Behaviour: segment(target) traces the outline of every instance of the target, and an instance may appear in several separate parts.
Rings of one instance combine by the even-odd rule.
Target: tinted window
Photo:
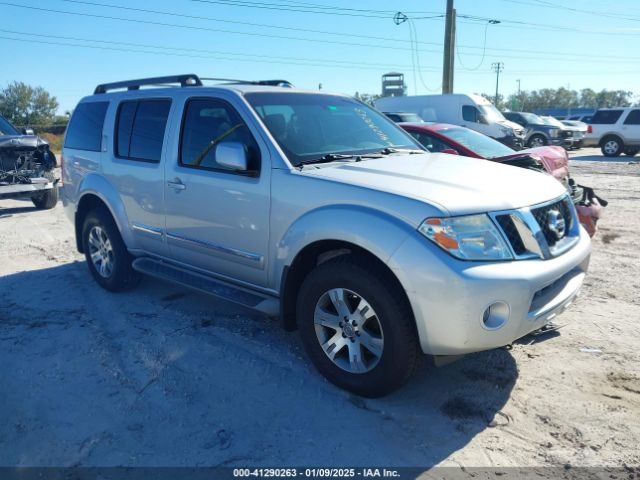
[[[477,118],[478,112],[477,108],[473,106],[466,106],[466,105],[462,107],[462,110],[463,120],[475,123],[477,122]]]
[[[116,128],[116,141],[117,155],[121,157],[152,162],[159,162],[161,157],[164,135],[171,102],[164,100],[144,100],[122,103],[119,110]]]
[[[105,115],[108,106],[108,102],[88,102],[79,104],[74,111],[73,115],[67,129],[64,147],[67,148],[92,151],[101,151],[102,134]]]
[[[402,120],[402,119],[399,115],[395,114],[386,113],[385,115],[390,119],[395,122],[401,122]]]
[[[623,111],[621,110],[600,110],[595,113],[590,123],[595,124],[615,124],[620,117]]]
[[[128,157],[129,153],[129,149],[134,118],[137,107],[137,102],[123,102],[119,108],[116,129],[116,156]]]
[[[628,115],[624,122],[624,124],[635,125],[640,125],[640,110],[632,110]]]
[[[219,100],[209,99],[193,99],[188,102],[183,120],[180,155],[180,163],[185,166],[214,170],[227,170],[222,166],[218,164],[215,157],[216,145],[222,142],[239,142],[245,146],[250,170],[255,171],[259,170],[259,148],[248,128],[237,112],[231,106]]]
[[[4,117],[0,116],[0,135],[19,135],[19,133]]]

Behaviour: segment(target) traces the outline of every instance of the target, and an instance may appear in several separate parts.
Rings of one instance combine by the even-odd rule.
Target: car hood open
[[[378,159],[363,160],[359,162],[335,163],[314,168],[306,167],[303,172],[308,175],[396,194],[431,204],[452,215],[457,215],[510,209],[533,205],[557,198],[567,191],[551,176],[546,174],[484,160],[445,154],[420,154],[397,154]]]

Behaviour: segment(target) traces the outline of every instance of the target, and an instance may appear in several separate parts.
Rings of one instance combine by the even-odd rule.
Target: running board
[[[147,257],[134,259],[132,266],[138,272],[187,287],[261,312],[270,317],[276,317],[279,313],[279,299],[230,284],[221,280],[158,260]]]

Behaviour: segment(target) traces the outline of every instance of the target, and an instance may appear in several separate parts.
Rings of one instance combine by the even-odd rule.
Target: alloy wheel
[[[114,262],[114,253],[111,242],[104,229],[99,226],[95,226],[90,229],[88,240],[90,257],[94,267],[101,277],[105,278],[109,278],[113,272]]]
[[[342,288],[334,288],[321,295],[315,307],[314,316],[315,331],[318,341],[327,357],[340,368],[350,373],[359,374],[371,371],[378,363],[382,356],[384,345],[384,337],[380,321],[376,313],[368,301],[355,292]]]

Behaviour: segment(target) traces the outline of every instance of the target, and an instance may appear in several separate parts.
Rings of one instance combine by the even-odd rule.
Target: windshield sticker
[[[373,121],[368,115],[366,111],[360,108],[355,108],[354,111],[376,135],[377,137],[388,145],[392,145],[389,136],[382,131]]]

